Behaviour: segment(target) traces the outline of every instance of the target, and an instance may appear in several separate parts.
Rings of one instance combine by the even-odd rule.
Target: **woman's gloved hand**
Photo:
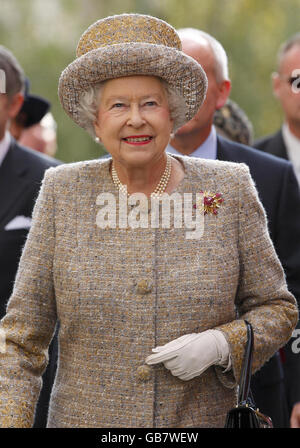
[[[162,362],[166,368],[170,370],[173,375],[178,377],[182,380],[186,381],[202,374],[208,368],[213,365],[219,365],[226,367],[226,371],[230,369],[231,365],[229,346],[222,332],[217,330],[207,330],[200,333],[194,333],[182,336],[162,346],[157,347],[151,350],[155,353],[146,358],[146,364],[151,365],[157,364]]]

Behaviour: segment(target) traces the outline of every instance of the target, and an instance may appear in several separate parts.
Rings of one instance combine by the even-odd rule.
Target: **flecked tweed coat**
[[[235,385],[239,378],[246,337],[245,318],[253,324],[255,339],[254,370],[258,369],[281,346],[288,340],[297,321],[297,310],[294,298],[287,290],[283,272],[267,232],[265,213],[259,201],[247,167],[243,164],[177,157],[184,164],[185,177],[176,189],[178,193],[197,193],[201,190],[223,194],[224,201],[217,215],[206,214],[204,233],[202,239],[187,239],[185,228],[100,229],[96,224],[98,195],[103,192],[117,193],[109,173],[110,160],[82,162],[50,168],[47,172],[35,207],[33,225],[23,252],[14,289],[2,326],[6,333],[7,353],[0,353],[0,422],[3,427],[31,427],[34,409],[41,385],[40,376],[47,362],[47,350],[57,319],[60,324],[58,369],[52,393],[47,427],[223,427],[227,410],[235,405]],[[183,381],[175,377],[161,364],[150,368],[144,364],[153,347],[164,344],[185,334],[204,331],[211,328],[222,330],[230,346],[233,369],[225,374],[220,367],[211,367],[200,376],[189,381]]]

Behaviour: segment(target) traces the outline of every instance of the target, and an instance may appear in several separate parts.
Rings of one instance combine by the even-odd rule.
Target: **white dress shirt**
[[[8,151],[11,141],[11,137],[9,132],[7,131],[6,130],[4,137],[0,142],[0,167]]]
[[[300,139],[298,138],[291,132],[287,123],[283,123],[282,130],[283,138],[287,151],[288,157],[291,162],[293,164],[294,170],[299,184],[300,186]]]
[[[207,138],[195,151],[188,155],[191,157],[194,157],[208,159],[214,159],[214,161],[217,157],[217,134],[214,126],[212,126],[211,132]],[[168,145],[166,149],[167,152],[176,155],[182,155],[182,153],[181,153],[174,148],[169,144]]]

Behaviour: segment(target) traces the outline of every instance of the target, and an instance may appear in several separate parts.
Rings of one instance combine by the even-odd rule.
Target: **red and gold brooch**
[[[203,203],[199,203],[199,200],[197,206],[194,204],[193,208],[197,208],[203,209],[204,207],[204,215],[211,213],[212,214],[217,215],[218,213],[218,209],[220,206],[224,201],[223,197],[222,199],[222,194],[218,193],[212,193],[205,191],[200,191],[201,194],[203,194]]]

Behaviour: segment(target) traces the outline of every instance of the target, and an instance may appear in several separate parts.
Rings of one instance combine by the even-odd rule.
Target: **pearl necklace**
[[[172,159],[168,154],[167,156],[167,161],[165,169],[163,174],[160,180],[155,189],[151,194],[151,197],[157,198],[159,197],[164,193],[170,178],[171,172],[171,163]],[[127,186],[120,181],[117,173],[114,166],[114,161],[112,164],[112,178],[115,185],[119,190],[121,192],[126,195],[126,192],[129,197],[129,193],[127,191]]]

